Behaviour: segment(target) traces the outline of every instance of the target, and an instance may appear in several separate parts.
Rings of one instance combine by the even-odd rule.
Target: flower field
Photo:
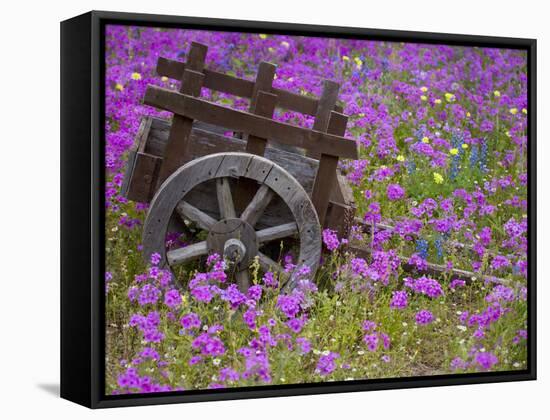
[[[527,369],[527,55],[523,51],[274,35],[110,26],[106,28],[106,271],[105,275],[106,325],[106,394],[117,394],[272,385],[518,370]],[[305,95],[320,96],[323,78],[341,83],[339,99],[349,120],[346,136],[357,140],[359,160],[341,162],[341,169],[352,187],[363,228],[354,228],[349,238],[340,238],[333,231],[323,230],[324,253],[321,267],[313,277],[306,266],[301,268],[298,288],[282,294],[277,273],[263,272],[256,262],[251,268],[253,286],[240,292],[222,258],[213,254],[199,264],[188,264],[174,276],[160,266],[156,254],[146,263],[141,254],[141,233],[148,205],[129,201],[120,194],[125,165],[143,114],[171,118],[171,114],[141,104],[147,84],[177,89],[177,82],[154,74],[158,56],[184,61],[192,40],[208,45],[207,68],[253,80],[261,60],[278,64],[274,86]],[[250,101],[203,89],[201,97],[246,111]],[[277,109],[275,119],[310,128],[314,118]],[[198,229],[168,238],[170,244],[186,245],[202,235]],[[280,261],[287,271],[295,269],[292,250],[283,250]],[[353,243],[370,249],[369,255],[355,255],[347,245]]]

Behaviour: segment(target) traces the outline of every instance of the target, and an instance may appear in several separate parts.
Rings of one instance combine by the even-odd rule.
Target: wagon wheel
[[[160,253],[162,265],[171,267],[188,262],[214,252],[230,260],[235,270],[240,290],[246,290],[250,284],[248,269],[250,263],[257,255],[262,269],[283,272],[281,266],[259,250],[262,244],[299,233],[300,251],[297,267],[305,265],[309,267],[313,276],[318,266],[321,254],[321,231],[316,211],[306,192],[296,179],[280,166],[262,157],[245,153],[218,153],[196,159],[179,168],[160,186],[151,202],[144,226],[143,237],[143,249],[145,258],[149,259],[153,253]],[[207,240],[166,252],[165,238],[169,221],[174,212],[196,223],[208,233]],[[220,220],[215,219],[201,210],[185,201],[185,197],[196,185],[215,179]],[[253,228],[276,193],[281,198],[292,212],[293,222],[258,230]],[[229,179],[240,177],[258,181],[259,189],[238,218],[235,210]],[[295,269],[285,287],[293,288],[296,282]]]

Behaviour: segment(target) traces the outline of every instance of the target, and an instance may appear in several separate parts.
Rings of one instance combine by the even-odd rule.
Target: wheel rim
[[[144,226],[143,235],[143,253],[147,260],[154,252],[161,255],[161,265],[170,267],[190,261],[215,251],[221,255],[236,251],[243,245],[244,253],[236,263],[238,286],[242,289],[248,288],[248,264],[256,253],[263,268],[282,272],[283,268],[258,249],[263,243],[298,234],[300,241],[300,250],[296,268],[308,266],[313,276],[318,266],[321,254],[321,231],[318,218],[312,203],[302,186],[282,167],[262,157],[245,153],[218,153],[196,159],[179,168],[160,186],[151,202]],[[174,212],[194,222],[201,228],[209,232],[207,240],[174,250],[166,251],[165,239],[169,221]],[[216,188],[220,217],[219,221],[208,215],[185,201],[185,197],[195,186],[213,179],[216,179]],[[294,220],[293,222],[255,231],[254,227],[275,195],[279,196],[289,208]],[[228,179],[241,177],[257,181],[260,185],[256,193],[238,218],[237,216]],[[297,280],[297,268],[290,275],[285,287],[294,288]],[[226,251],[226,242],[233,239],[228,245]]]

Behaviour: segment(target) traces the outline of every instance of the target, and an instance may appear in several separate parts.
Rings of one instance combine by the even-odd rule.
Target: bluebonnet
[[[439,260],[443,259],[444,254],[443,247],[443,241],[441,237],[439,237],[435,240],[434,244],[436,248],[437,256],[437,257]]]
[[[479,162],[480,170],[484,172],[487,171],[488,150],[488,142],[486,138],[485,137],[482,141],[481,146],[480,160]]]
[[[428,242],[424,239],[417,239],[416,242],[416,249],[418,253],[423,259],[427,259],[429,246]]]
[[[472,148],[470,156],[470,168],[472,169],[476,167],[478,165],[479,161],[479,148],[477,144],[476,144],[472,146]]]

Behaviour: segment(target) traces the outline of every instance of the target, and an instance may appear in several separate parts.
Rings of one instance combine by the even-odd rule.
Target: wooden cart
[[[156,252],[161,255],[162,264],[172,267],[214,252],[223,255],[233,263],[239,287],[244,290],[249,286],[248,265],[257,256],[264,269],[283,271],[282,267],[261,250],[264,244],[291,236],[299,238],[298,266],[306,265],[315,273],[321,256],[323,226],[333,229],[341,236],[347,236],[356,213],[351,190],[337,168],[339,158],[357,159],[356,141],[344,138],[348,118],[337,104],[339,84],[325,79],[321,97],[313,98],[272,87],[276,66],[266,62],[260,63],[255,82],[204,68],[207,46],[193,43],[185,63],[159,57],[157,65],[157,74],[182,81],[178,92],[151,85],[147,87],[143,103],[174,113],[172,122],[150,117],[143,117],[135,146],[130,152],[122,192],[129,200],[150,203],[143,231],[143,252],[146,259]],[[206,240],[178,249],[166,250],[166,235],[170,225],[182,220],[193,222],[208,232]],[[231,109],[200,98],[202,87],[250,99],[249,112]],[[313,128],[309,129],[273,120],[273,114],[276,107],[314,116]],[[292,274],[287,283],[291,289],[296,282]]]

